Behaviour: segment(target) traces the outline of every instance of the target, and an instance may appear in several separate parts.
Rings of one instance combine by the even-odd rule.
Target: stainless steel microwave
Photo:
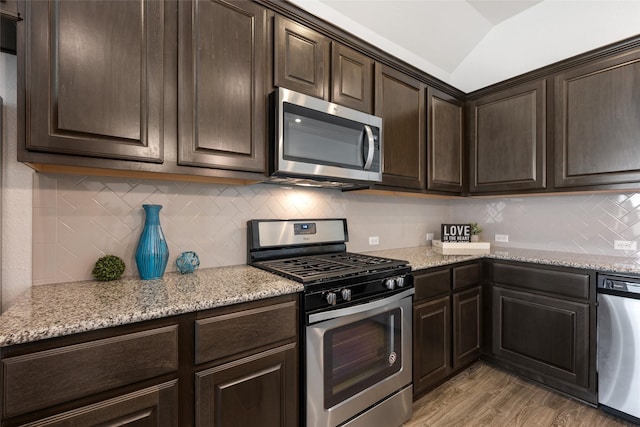
[[[273,94],[272,141],[271,164],[271,174],[276,177],[289,177],[320,181],[355,182],[380,182],[382,178],[382,119],[378,117],[279,87]]]

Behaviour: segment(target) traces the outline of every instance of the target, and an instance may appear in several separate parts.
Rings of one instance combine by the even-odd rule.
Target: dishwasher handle
[[[603,275],[598,277],[598,291],[605,290],[615,291],[624,293],[640,295],[640,278],[625,277],[609,276],[605,276]]]

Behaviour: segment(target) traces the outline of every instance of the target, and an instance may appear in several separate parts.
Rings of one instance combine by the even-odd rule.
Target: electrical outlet
[[[619,250],[637,250],[637,241],[631,241],[615,240],[614,243],[614,249]]]
[[[370,236],[369,239],[369,245],[371,246],[375,245],[379,245],[379,236]]]
[[[426,233],[426,241],[428,242],[434,240],[434,233],[428,233],[430,232]]]
[[[495,234],[495,241],[498,242],[509,242],[509,236],[505,234]]]

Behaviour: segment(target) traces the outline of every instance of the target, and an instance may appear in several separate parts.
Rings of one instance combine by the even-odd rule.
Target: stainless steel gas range
[[[361,426],[374,427],[388,427],[399,426],[410,418],[412,413],[412,311],[413,279],[406,261],[350,253],[345,250],[348,235],[346,219],[299,220],[252,220],[248,222],[248,264],[286,277],[305,284],[301,321],[304,336],[301,355],[302,379],[303,422],[309,427]]]

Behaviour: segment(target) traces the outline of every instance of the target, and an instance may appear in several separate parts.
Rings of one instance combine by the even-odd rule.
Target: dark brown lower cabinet
[[[296,426],[298,422],[298,295],[292,294],[192,313],[40,341],[0,348],[0,424],[4,427],[29,426],[120,426],[189,427],[194,425],[222,427],[243,426]]]
[[[36,421],[32,423],[22,424],[23,426],[56,427],[101,426],[159,427],[178,426],[178,393],[177,380],[167,382],[111,399]]]
[[[481,339],[481,329],[482,325],[481,318],[482,310],[481,287],[479,286],[466,291],[454,293],[452,298],[453,308],[453,368],[454,370],[464,366],[478,359],[480,355],[482,342]]]
[[[589,402],[596,403],[595,342],[595,281],[593,272],[566,269],[558,270],[546,267],[534,267],[526,265],[496,263],[493,267],[492,312],[492,353],[497,363],[520,374]]]
[[[493,289],[494,354],[503,359],[512,361],[541,373],[584,387],[588,385],[588,375],[589,369],[588,360],[589,346],[589,304],[532,294],[497,287]]]
[[[414,364],[413,362],[414,393],[423,390],[447,377],[451,372],[451,333],[450,296],[448,296],[416,305],[413,310],[414,317]]]
[[[414,273],[416,293],[414,299],[413,311],[414,341],[413,368],[414,398],[429,390],[480,357],[482,338],[482,305],[480,284],[483,279],[482,262],[473,262]]]
[[[296,355],[297,349],[295,344],[289,344],[262,353],[196,373],[195,387],[196,399],[196,426],[227,427],[257,426],[274,427],[297,426]]]

